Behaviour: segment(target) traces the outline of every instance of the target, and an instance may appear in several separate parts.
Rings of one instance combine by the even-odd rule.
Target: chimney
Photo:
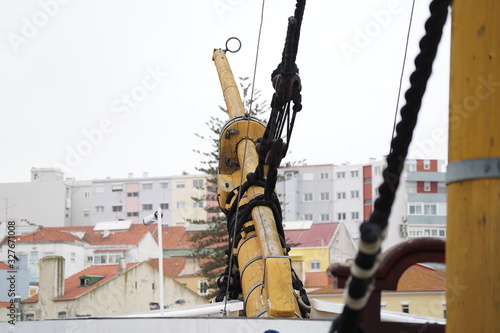
[[[127,268],[127,264],[125,259],[124,258],[120,258],[118,266],[118,274],[122,274]]]
[[[134,176],[134,174],[132,173],[128,173],[128,178],[133,178]]]
[[[149,177],[149,173],[147,172],[143,172],[143,176],[144,178]]]
[[[45,257],[40,260],[40,273],[39,282],[40,298],[44,298],[44,301],[52,300],[53,299],[58,298],[64,295],[64,279],[65,259],[61,256],[55,256],[53,257]]]

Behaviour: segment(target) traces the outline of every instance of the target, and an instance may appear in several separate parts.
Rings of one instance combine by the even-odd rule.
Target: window
[[[430,182],[424,182],[424,191],[427,192],[431,191],[431,186]]]
[[[372,183],[372,178],[370,177],[366,178],[363,179],[364,183]]]
[[[321,180],[325,180],[330,179],[330,174],[326,172],[322,172],[321,174],[320,172],[320,178]]]
[[[372,200],[370,199],[366,199],[368,200],[364,200],[364,205],[371,205],[372,204]]]
[[[313,201],[313,194],[311,193],[304,193],[304,201]]]
[[[84,218],[85,217],[89,217],[90,213],[89,210],[84,210],[83,213]]]
[[[445,237],[446,235],[446,230],[444,229],[439,229],[439,237]]]
[[[121,205],[119,206],[112,206],[112,211],[115,212],[120,212],[122,211],[122,207]]]
[[[89,191],[85,191],[84,194],[84,198],[90,198],[90,192]]]
[[[374,174],[377,174],[375,175],[381,174],[381,168],[382,170],[381,166],[375,166],[374,169]]]
[[[350,170],[351,177],[354,178],[359,176],[359,171],[357,170],[352,170],[351,172]]]
[[[360,219],[359,218],[359,212],[351,212],[351,219],[356,220]]]
[[[181,188],[185,188],[185,182],[183,181],[178,181],[180,182],[176,182],[176,188],[180,189]]]
[[[112,252],[101,252],[97,254],[94,254],[94,264],[98,265],[107,264],[115,264],[119,262],[119,261],[123,256],[123,252],[121,251],[114,251]]]
[[[111,186],[112,192],[119,192],[123,191],[123,184],[115,184],[117,185],[113,185]]]
[[[164,210],[170,209],[169,208],[169,204],[167,203],[160,203],[160,208]]]
[[[137,192],[130,192],[126,194],[128,195],[126,196],[131,197],[138,197],[139,193]]]
[[[405,166],[406,171],[409,172],[415,172],[416,170],[416,165],[413,163],[407,163]]]
[[[326,222],[330,221],[330,214],[326,213],[324,213],[320,215],[320,221],[322,222]]]
[[[430,160],[424,160],[423,165],[424,170],[430,170]]]
[[[76,253],[72,252],[71,255],[70,259],[71,263],[75,263],[76,257]]]
[[[405,304],[401,304],[402,308],[402,312],[405,313],[409,313],[409,304],[407,303]]]
[[[25,316],[25,321],[35,321],[35,317],[34,313],[26,313]]]
[[[442,194],[446,194],[447,193],[447,189],[446,186],[438,186],[438,193]]]
[[[337,199],[345,199],[346,197],[346,192],[338,192],[337,195]]]
[[[98,213],[103,213],[104,211],[104,206],[96,206],[95,208],[95,212]]]
[[[58,318],[61,319],[66,318],[67,316],[67,315],[66,311],[62,311],[58,312]]]
[[[313,214],[304,214],[303,219],[307,221],[313,221]]]
[[[340,220],[346,220],[346,213],[337,213],[337,219]]]
[[[359,191],[357,190],[353,191],[351,191],[351,198],[359,198]]]
[[[169,185],[169,183],[167,182],[162,182],[161,181],[160,186],[162,189],[167,189]]]
[[[142,210],[153,210],[153,205],[151,204],[142,204]]]
[[[203,208],[204,206],[204,205],[203,201],[194,201],[193,204],[193,208]]]
[[[203,186],[203,179],[196,179],[198,180],[193,180],[193,187],[198,188],[202,188]]]
[[[151,183],[143,183],[142,186],[142,190],[149,190],[153,189],[153,184]]]
[[[408,214],[413,215],[421,215],[422,213],[422,207],[420,203],[410,203],[409,205]]]
[[[310,270],[313,271],[320,271],[320,261],[318,260],[311,260],[310,263]]]
[[[135,217],[139,216],[139,213],[137,212],[128,212],[127,215],[127,217]]]
[[[104,193],[105,191],[105,187],[103,185],[99,185],[94,187],[94,192],[97,193]]]
[[[322,201],[326,201],[330,200],[330,193],[328,192],[324,192],[320,193],[320,200]]]
[[[203,296],[204,296],[208,294],[208,281],[206,280],[201,280],[199,281],[198,282],[198,286],[199,294]]]
[[[437,237],[438,233],[438,230],[436,229],[432,229],[431,232],[431,236],[433,237]]]
[[[337,172],[337,178],[345,178],[345,172]]]
[[[176,208],[179,209],[184,209],[185,207],[185,203],[184,201],[180,201],[176,203]]]
[[[437,204],[424,204],[424,215],[437,215]]]
[[[407,193],[417,193],[415,184],[411,184],[407,183]]]

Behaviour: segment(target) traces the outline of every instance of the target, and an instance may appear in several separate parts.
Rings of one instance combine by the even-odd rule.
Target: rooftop
[[[323,247],[328,247],[340,223],[338,222],[332,222],[330,223],[317,223],[311,225],[310,229],[285,230],[286,240],[287,244],[292,244],[296,248]]]

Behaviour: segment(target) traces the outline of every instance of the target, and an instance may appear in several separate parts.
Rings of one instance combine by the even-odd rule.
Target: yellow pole
[[[455,0],[452,9],[452,29],[449,141],[447,239],[446,251],[447,277],[447,332],[459,333],[464,332],[500,332],[500,63],[500,3],[496,0]]]
[[[252,220],[245,223],[244,227],[254,226],[256,230],[244,235],[239,243],[236,251],[241,277],[242,292],[245,299],[245,312],[248,317],[300,317],[300,311],[292,288],[291,265],[290,258],[286,255],[281,245],[272,211],[269,207],[257,206],[251,212]],[[215,49],[213,57],[217,70],[230,120],[221,133],[219,171],[219,184],[218,188],[219,204],[225,213],[234,201],[235,197],[227,206],[226,201],[228,193],[245,181],[248,174],[255,171],[259,161],[255,145],[255,141],[263,135],[265,127],[256,121],[244,116],[245,112],[242,100],[224,51]],[[239,207],[250,202],[254,198],[264,193],[264,188],[257,186],[250,186],[246,194],[239,203]]]
[[[243,115],[245,112],[243,104],[237,85],[235,81],[229,64],[225,52],[222,50],[215,50],[213,55],[213,59],[215,63],[219,78],[222,90],[228,113],[230,118],[233,118],[239,115]]]

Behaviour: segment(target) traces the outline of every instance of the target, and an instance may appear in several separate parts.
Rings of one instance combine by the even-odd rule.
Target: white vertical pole
[[[158,237],[159,257],[158,255],[159,263],[159,288],[160,298],[159,302],[160,308],[160,316],[163,316],[164,304],[164,283],[163,264],[163,260],[162,237],[162,211],[160,206],[157,212],[158,216],[157,215],[158,227]]]

